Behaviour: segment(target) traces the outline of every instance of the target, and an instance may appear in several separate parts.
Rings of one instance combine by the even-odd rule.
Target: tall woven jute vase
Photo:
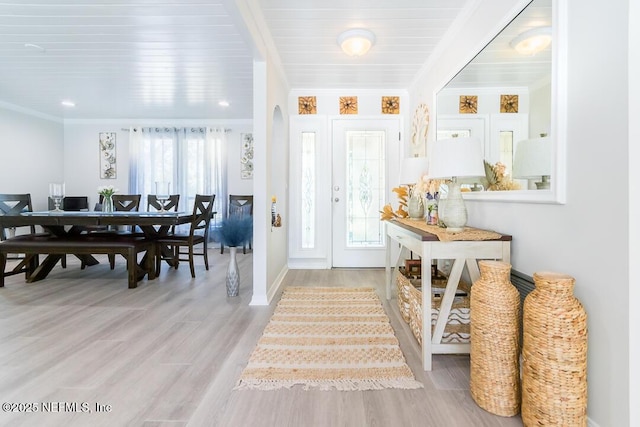
[[[558,426],[587,426],[587,317],[583,306],[573,295],[575,279],[568,275],[549,272],[534,273],[535,289],[526,296],[523,308],[523,342],[522,419],[525,426],[553,425]]]
[[[471,287],[470,310],[471,329],[470,354],[470,391],[473,398],[480,407],[491,413],[502,416],[513,416],[519,413],[520,407],[519,344],[520,295],[510,281],[511,264],[498,261],[479,261],[480,277]]]

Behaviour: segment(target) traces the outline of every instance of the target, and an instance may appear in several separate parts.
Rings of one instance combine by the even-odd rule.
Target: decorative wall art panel
[[[426,104],[421,103],[416,108],[412,121],[412,130],[411,141],[412,155],[424,156],[426,153],[426,145],[430,119],[429,110]]]
[[[467,96],[461,95],[459,105],[459,113],[464,114],[473,114],[477,113],[478,109],[478,96]]]
[[[501,95],[500,102],[500,113],[518,113],[518,95]]]
[[[254,145],[252,133],[247,133],[245,134],[241,134],[242,145],[241,152],[241,179],[253,179],[253,161]]]
[[[100,178],[103,179],[116,179],[116,132],[100,132],[99,134]]]
[[[358,102],[356,96],[349,97],[340,97],[340,114],[358,114]]]
[[[302,115],[303,114],[317,114],[317,105],[315,96],[310,96],[306,97],[298,97],[298,113]]]
[[[382,114],[399,114],[399,108],[400,98],[396,96],[382,96]]]

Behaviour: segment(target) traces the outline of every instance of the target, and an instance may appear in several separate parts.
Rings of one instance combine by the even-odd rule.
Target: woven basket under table
[[[410,280],[402,274],[398,274],[396,281],[397,291],[397,301],[399,309],[401,316],[405,322],[409,323],[410,314],[409,297],[409,287],[412,287]]]
[[[470,300],[468,295],[469,289],[468,284],[460,283],[458,289],[466,292],[466,296],[455,296],[441,342],[446,343],[468,343],[470,338]],[[410,312],[409,325],[414,335],[420,344],[422,344],[422,325],[423,319],[422,312],[422,290],[413,286],[409,286],[409,298]],[[446,280],[432,280],[432,289],[431,326],[433,332],[446,286]]]

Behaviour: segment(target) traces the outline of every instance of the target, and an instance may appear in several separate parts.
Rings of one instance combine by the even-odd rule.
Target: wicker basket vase
[[[573,295],[575,279],[567,275],[547,272],[534,273],[535,289],[526,297],[523,310],[523,345],[522,418],[525,426],[549,425],[587,426],[586,406],[587,402],[587,317],[583,306]]]
[[[480,277],[471,287],[471,299],[470,388],[471,395],[477,404],[488,412],[502,416],[515,416],[520,410],[519,341],[520,296],[518,291],[510,282],[510,264],[498,261],[479,261]]]

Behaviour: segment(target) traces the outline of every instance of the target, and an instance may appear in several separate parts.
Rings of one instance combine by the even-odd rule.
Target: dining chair
[[[65,196],[62,202],[62,211],[89,211],[88,196]],[[55,209],[55,204],[52,198],[50,196],[48,199],[48,209],[51,210]]]
[[[162,200],[158,199],[156,195],[149,194],[147,197],[147,210],[148,212],[153,210],[158,211],[170,211],[177,212],[180,196],[179,194],[174,195],[170,195],[167,200]],[[172,226],[170,232],[175,234],[175,226]]]
[[[172,211],[177,212],[180,196],[179,194],[169,196],[169,199],[163,201],[163,200],[158,199],[156,195],[149,194],[147,198],[147,211],[151,211],[152,209],[158,211],[164,210],[165,211]]]
[[[115,211],[138,211],[141,198],[141,194],[114,194],[112,197]],[[123,236],[133,236],[134,233],[130,226],[117,226],[117,230],[113,230],[108,227],[100,226],[87,226],[85,230],[93,236],[91,237],[100,237],[100,235],[108,237],[116,233]],[[109,254],[108,257],[111,270],[115,268],[115,254]],[[102,203],[104,199],[104,196],[100,195],[99,201],[94,210],[101,210]],[[83,264],[80,268],[84,268]]]
[[[112,197],[115,211],[138,211],[140,203],[141,198],[141,194],[114,194]]]
[[[253,212],[253,195],[229,195],[228,216],[236,216],[240,217],[251,216],[252,218]],[[224,253],[224,246],[221,241],[220,248],[220,254]],[[243,245],[243,254],[246,254],[246,245]],[[249,240],[249,249],[252,250],[252,244]]]
[[[156,251],[156,275],[160,274],[161,264],[162,260],[172,260],[175,268],[178,268],[179,261],[189,261],[191,276],[195,279],[194,255],[203,256],[206,270],[209,270],[208,255],[208,241],[209,229],[215,197],[215,195],[196,195],[194,201],[193,212],[188,234],[172,233],[158,238],[157,243],[158,247]],[[169,246],[172,250],[168,251],[172,256],[166,256],[162,254],[162,245]],[[198,245],[202,245],[202,252],[196,252],[194,247]],[[181,248],[186,248],[188,251],[181,251]]]
[[[18,215],[23,212],[29,212],[33,211],[31,196],[28,192],[27,194],[0,194],[0,215]],[[39,264],[38,255],[25,256],[20,254],[15,254],[11,259],[21,260],[10,272],[0,272],[5,277],[22,273],[28,274]],[[17,232],[17,228],[7,228],[0,226],[0,241],[14,236]],[[34,225],[26,227],[18,227],[22,229],[28,229],[28,232],[18,234],[27,234],[36,235],[41,234],[48,235],[48,233],[37,233]]]

